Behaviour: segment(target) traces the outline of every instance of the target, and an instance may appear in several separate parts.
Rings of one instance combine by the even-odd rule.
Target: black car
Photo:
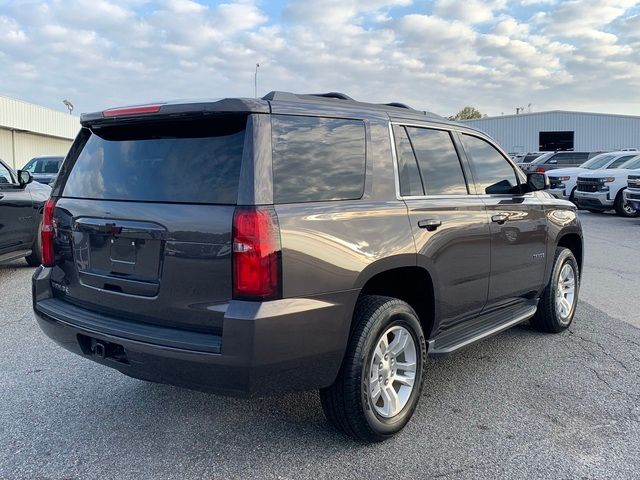
[[[261,99],[228,99],[206,102],[177,102],[114,109],[81,116],[81,128],[45,206],[42,230],[43,265],[33,276],[34,308],[41,330],[66,349],[140,379],[229,394],[258,395],[317,388],[328,419],[344,433],[369,441],[381,441],[400,431],[409,420],[421,395],[426,355],[442,356],[527,320],[536,330],[562,332],[572,323],[577,301],[583,253],[581,228],[574,205],[548,194],[545,174],[524,174],[491,139],[481,132],[396,103],[381,105],[357,102],[342,94],[302,95],[274,91]]]
[[[32,176],[35,181],[41,183],[49,185],[56,178],[64,157],[62,156],[41,156],[31,159],[23,168],[24,171],[28,171]]]
[[[38,229],[45,201],[49,198],[51,187],[37,183],[33,183],[30,173],[23,170],[15,172],[0,159],[0,263],[25,257],[28,263],[33,266],[41,265]]]

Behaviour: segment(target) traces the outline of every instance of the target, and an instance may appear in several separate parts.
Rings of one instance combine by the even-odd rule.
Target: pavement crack
[[[590,339],[580,335],[573,330],[569,329],[569,333],[571,338],[576,338],[584,342],[597,346],[602,352],[606,356],[612,360],[625,370],[625,371],[630,372],[628,366],[622,361],[614,355],[607,350],[601,343],[595,340]],[[593,358],[596,358],[595,354],[586,348],[582,345],[578,344],[584,351],[590,352]]]

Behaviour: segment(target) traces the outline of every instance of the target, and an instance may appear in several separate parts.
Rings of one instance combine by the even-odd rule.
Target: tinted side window
[[[512,194],[520,192],[516,174],[512,167],[499,151],[486,141],[470,135],[463,134],[462,137],[465,150],[471,158],[475,173],[476,179],[478,185],[479,193],[494,194]]]
[[[10,172],[1,162],[0,165],[0,184],[8,184],[13,183],[12,177]]]
[[[396,146],[400,188],[400,194],[403,196],[420,196],[424,195],[424,191],[418,167],[411,143],[404,126],[393,125]]]
[[[427,195],[463,195],[468,193],[462,167],[449,132],[439,130],[424,128],[406,127],[417,158],[426,192]]]
[[[274,203],[287,203],[357,199],[361,197],[364,190],[365,168],[365,130],[363,121],[340,119],[279,115],[272,115],[273,153],[273,177]]]

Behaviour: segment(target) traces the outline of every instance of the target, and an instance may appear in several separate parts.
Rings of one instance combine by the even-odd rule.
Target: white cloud
[[[495,12],[502,10],[507,6],[507,0],[436,0],[434,13],[438,15],[447,18],[455,18],[470,23],[479,23],[486,22],[494,18]]]
[[[0,16],[0,57],[3,68],[2,93],[62,109],[61,98],[70,97],[81,111],[166,98],[252,96],[254,64],[260,62],[259,93],[274,89],[308,92],[338,90],[357,98],[376,102],[401,101],[419,108],[450,114],[469,103],[490,114],[512,111],[513,106],[532,103],[538,108],[600,109],[607,101],[617,111],[635,113],[639,110],[640,17],[635,2],[623,0],[592,0],[570,1],[526,0],[517,7],[506,0],[437,0],[432,7],[408,0],[335,0],[290,3],[281,11],[270,10],[272,6],[247,0],[211,5],[189,0],[124,0],[116,3],[103,0],[51,0],[45,3],[22,0],[8,4]],[[525,4],[527,18],[519,13]]]

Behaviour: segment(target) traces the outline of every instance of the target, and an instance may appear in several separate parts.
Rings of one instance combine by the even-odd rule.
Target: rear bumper
[[[104,315],[71,304],[54,296],[49,283],[50,268],[38,267],[33,278],[33,307],[39,325],[45,334],[67,350],[140,379],[230,395],[253,396],[326,387],[335,380],[342,361],[349,332],[348,312],[357,296],[357,291],[340,292],[312,298],[286,299],[267,302],[252,302],[232,301],[221,306],[225,311],[223,334],[218,335],[157,326]],[[123,349],[125,356],[102,355],[88,347],[89,341]]]
[[[623,194],[625,202],[633,208],[640,211],[640,190],[635,190],[631,191],[626,189]]]
[[[574,195],[574,197],[579,207],[588,209],[605,210],[613,209],[614,201],[609,199],[609,192],[584,192],[577,190]]]

